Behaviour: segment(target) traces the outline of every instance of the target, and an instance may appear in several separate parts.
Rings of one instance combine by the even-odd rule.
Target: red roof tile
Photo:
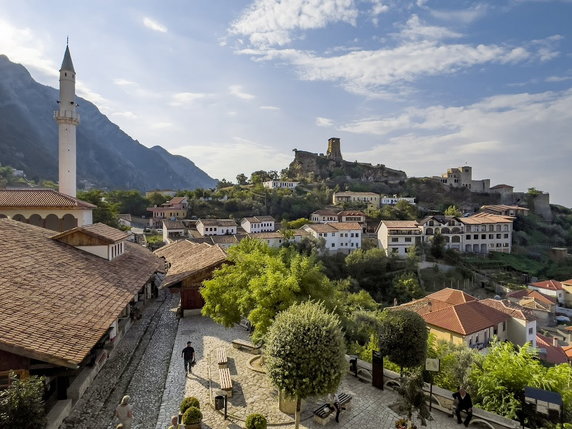
[[[97,206],[51,189],[42,189],[30,188],[28,189],[0,189],[0,207],[5,208],[65,208],[73,210],[76,209],[93,209]]]
[[[554,280],[544,280],[546,281],[541,281],[529,284],[532,286],[548,290],[554,291],[563,290],[561,282]]]
[[[537,333],[536,337],[537,347],[545,350],[545,353],[541,353],[540,357],[547,362],[554,364],[560,364],[568,362],[568,358],[565,352],[562,347],[558,346],[554,346],[551,338],[542,335]]]

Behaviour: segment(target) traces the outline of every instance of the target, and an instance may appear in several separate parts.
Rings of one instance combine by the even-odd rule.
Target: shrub
[[[198,399],[194,397],[185,397],[182,401],[180,405],[180,413],[183,415],[188,408],[193,407],[200,408],[200,404]]]
[[[266,429],[267,427],[267,421],[266,417],[260,414],[259,414],[253,413],[255,414],[251,414],[247,417],[246,422],[245,428],[248,429]]]
[[[199,408],[198,408],[194,406],[190,406],[184,413],[183,415],[182,422],[183,424],[188,425],[197,424],[201,422],[203,416],[202,413]]]

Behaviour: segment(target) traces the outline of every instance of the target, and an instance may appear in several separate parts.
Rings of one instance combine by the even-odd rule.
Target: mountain
[[[78,96],[77,101],[82,122],[77,128],[77,161],[78,183],[106,189],[137,189],[142,190],[211,188],[216,186],[217,181],[209,176],[191,161],[181,156],[171,154],[161,147],[147,148],[129,136],[102,114],[94,104]],[[58,130],[52,114],[57,108],[58,90],[37,83],[23,66],[12,62],[4,55],[0,55],[0,163],[24,171],[29,178],[58,181]]]

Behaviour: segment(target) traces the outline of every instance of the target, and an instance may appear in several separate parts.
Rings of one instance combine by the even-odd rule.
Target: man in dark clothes
[[[465,427],[468,427],[469,423],[472,418],[472,408],[473,404],[470,396],[463,387],[459,387],[459,391],[452,395],[456,403],[455,410],[455,414],[457,418],[457,423],[460,424],[462,423],[461,416],[461,411],[463,410],[467,412],[467,416],[464,422]]]
[[[195,353],[194,349],[191,345],[191,341],[187,342],[187,346],[182,350],[182,357],[184,358],[185,376],[187,373],[191,373],[192,366],[195,358]]]

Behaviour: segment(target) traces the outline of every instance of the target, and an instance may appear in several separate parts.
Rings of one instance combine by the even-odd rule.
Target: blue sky
[[[293,158],[292,148],[323,153],[329,137],[341,137],[344,159],[386,164],[412,176],[432,176],[466,163],[473,166],[474,179],[490,178],[492,184],[507,183],[522,191],[532,186],[550,193],[552,202],[572,207],[572,1],[496,0],[492,1],[378,0],[221,0],[49,2],[0,0],[0,52],[27,67],[36,80],[55,87],[67,36],[78,78],[78,93],[92,101],[123,130],[146,146],[161,145],[171,152],[187,156],[213,177],[233,180],[238,173],[285,168]]]

